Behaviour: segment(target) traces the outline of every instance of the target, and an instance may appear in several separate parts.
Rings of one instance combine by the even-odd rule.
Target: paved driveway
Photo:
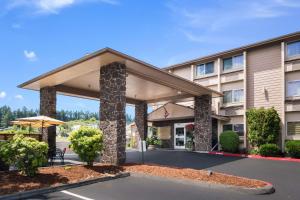
[[[188,152],[166,151],[154,151],[152,152],[147,152],[145,156],[145,161],[148,162],[180,167],[186,167],[198,169],[209,169],[220,172],[225,172],[231,174],[264,180],[273,183],[276,189],[276,193],[269,195],[252,195],[240,193],[234,191],[218,189],[196,187],[194,186],[171,182],[166,180],[162,181],[150,178],[144,178],[130,177],[107,182],[90,185],[69,190],[66,193],[58,192],[40,196],[30,199],[87,199],[122,200],[147,199],[151,200],[156,199],[169,199],[174,200],[193,199],[197,200],[201,199],[205,200],[214,199],[259,199],[286,200],[291,199],[296,200],[300,200],[300,163],[295,163],[278,161],[260,160],[244,158],[226,157],[215,155],[200,154]],[[128,162],[139,162],[141,157],[138,152],[127,152],[127,158]],[[80,195],[78,198],[72,195]]]

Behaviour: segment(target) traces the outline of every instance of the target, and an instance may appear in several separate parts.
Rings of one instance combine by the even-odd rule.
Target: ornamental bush
[[[9,141],[5,143],[0,146],[0,155],[4,162],[8,165],[12,165],[16,166],[18,170],[20,170],[22,174],[29,176],[35,176],[38,170],[38,167],[43,166],[47,161],[48,145],[44,142],[40,142],[33,138],[25,137],[21,134],[17,134]]]
[[[300,140],[297,140],[293,141],[286,141],[285,145],[285,149],[288,154],[293,158],[300,158]]]
[[[154,145],[161,146],[162,145],[162,141],[158,139],[159,138],[155,135],[151,135],[153,136],[147,138],[146,141],[148,145]]]
[[[98,129],[93,128],[89,127],[81,127],[81,128],[72,132],[69,137],[71,143],[70,147],[72,148],[74,152],[78,154],[80,159],[85,162],[87,162],[87,165],[92,166],[95,160],[102,150],[103,148],[103,139],[102,132]]]
[[[279,149],[278,145],[274,144],[264,144],[260,146],[259,150],[259,154],[262,156],[267,156],[265,157],[269,156],[276,157],[280,155],[281,153],[280,149]]]
[[[225,131],[221,133],[220,137],[220,141],[221,147],[223,151],[228,152],[234,153],[238,151],[239,147],[239,137],[237,133],[233,131]]]
[[[248,136],[249,141],[253,148],[254,147],[259,147],[264,144],[278,143],[278,139],[280,131],[280,118],[277,112],[274,108],[267,109],[261,108],[257,109],[253,108],[254,109],[249,109],[246,113],[247,118]]]

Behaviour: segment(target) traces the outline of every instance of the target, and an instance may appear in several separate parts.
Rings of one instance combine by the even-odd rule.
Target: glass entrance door
[[[183,125],[175,124],[174,131],[174,148],[177,149],[185,149],[186,137],[186,133],[185,126]]]

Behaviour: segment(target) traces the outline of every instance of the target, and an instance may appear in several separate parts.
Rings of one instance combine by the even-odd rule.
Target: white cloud
[[[21,95],[19,94],[15,96],[15,99],[22,100],[25,98]]]
[[[2,91],[0,93],[0,98],[5,98],[6,96],[6,92]]]
[[[30,61],[36,61],[37,60],[37,56],[35,52],[34,51],[30,51],[24,50],[24,56]]]
[[[176,19],[176,22],[184,36],[189,40],[193,42],[202,42],[211,41],[214,39],[211,34],[223,30],[228,27],[240,23],[246,23],[252,20],[267,19],[279,17],[293,14],[292,9],[294,9],[295,13],[300,6],[300,1],[286,0],[262,0],[240,1],[232,1],[228,0],[224,1],[215,1],[215,5],[202,6],[201,1],[198,1],[198,5],[191,5],[187,3],[182,3],[182,1],[175,0],[168,3],[167,6]]]
[[[76,4],[87,3],[94,3],[98,2],[113,5],[117,5],[120,3],[116,0],[9,0],[7,5],[7,9],[9,10],[14,9],[20,7],[24,7],[32,9],[37,13],[52,14],[58,14],[60,10],[64,9],[64,8],[72,6]]]

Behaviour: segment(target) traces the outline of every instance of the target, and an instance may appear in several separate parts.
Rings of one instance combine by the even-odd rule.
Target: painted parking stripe
[[[75,197],[85,200],[95,200],[93,199],[79,195],[65,190],[62,190],[61,192]]]

